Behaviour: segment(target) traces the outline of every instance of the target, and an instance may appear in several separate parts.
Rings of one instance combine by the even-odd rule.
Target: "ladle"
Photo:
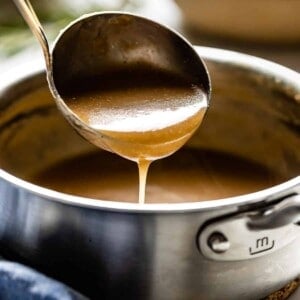
[[[99,76],[115,68],[126,68],[139,63],[144,64],[184,76],[203,90],[209,99],[210,91],[210,81],[206,67],[192,45],[176,32],[162,25],[143,17],[123,12],[102,12],[85,15],[71,23],[60,33],[50,54],[48,42],[42,27],[29,1],[25,0],[13,0],[33,33],[37,38],[42,48],[46,63],[47,71],[47,77],[50,89],[59,108],[63,114],[77,131],[89,141],[101,148],[115,152],[108,141],[111,137],[101,131],[90,126],[75,114],[66,103],[63,98],[63,92],[65,88],[74,78],[78,81]],[[165,153],[165,156],[172,153]]]

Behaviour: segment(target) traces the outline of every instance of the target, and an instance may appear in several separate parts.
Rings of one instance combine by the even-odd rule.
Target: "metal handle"
[[[49,48],[49,46],[45,33],[39,20],[29,0],[13,0],[19,11],[28,25],[32,32],[38,40],[42,48],[46,64],[47,70],[50,70],[51,66],[51,58]]]
[[[294,195],[287,196],[278,203],[261,210],[250,211],[217,219],[211,222],[202,228],[198,236],[198,243],[199,249],[204,256],[210,259],[221,261],[233,261],[250,259],[269,254],[291,243],[300,236],[300,227],[298,223],[300,220],[300,195]]]
[[[248,223],[249,229],[254,230],[269,229],[273,229],[285,226],[285,225],[297,223],[300,221],[300,195],[293,195],[278,204],[273,206],[274,207],[269,208],[263,212],[253,216]]]

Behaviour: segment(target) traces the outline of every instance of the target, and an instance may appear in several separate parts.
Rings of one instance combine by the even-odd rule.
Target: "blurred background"
[[[31,0],[34,7],[46,30],[47,35],[52,42],[61,29],[77,17],[85,13],[106,10],[124,10],[139,13],[166,24],[179,31],[193,43],[198,45],[216,47],[234,50],[263,57],[280,63],[296,70],[300,71],[300,0],[175,0],[50,0]],[[1,71],[25,59],[42,59],[37,43],[14,6],[12,0],[0,0],[0,61]]]

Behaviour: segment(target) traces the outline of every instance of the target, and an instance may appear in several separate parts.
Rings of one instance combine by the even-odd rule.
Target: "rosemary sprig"
[[[36,43],[35,39],[25,23],[20,16],[16,15],[15,18],[9,18],[4,22],[0,23],[0,61],[9,57],[33,45]],[[50,10],[41,9],[38,13],[39,18],[42,22],[48,38],[50,42],[54,40],[60,30],[66,26],[71,21],[83,14],[96,11],[101,11],[108,8],[103,6],[90,4],[89,6],[87,1],[85,11],[78,12],[76,9],[60,9],[56,7]],[[123,0],[120,5],[119,10],[129,10],[134,11],[137,5],[140,0]]]

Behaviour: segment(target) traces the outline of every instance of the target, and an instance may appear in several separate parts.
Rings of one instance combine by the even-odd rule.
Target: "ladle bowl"
[[[16,4],[27,23],[40,42],[46,62],[48,83],[53,96],[61,112],[78,132],[89,141],[101,148],[112,151],[106,142],[107,137],[101,131],[95,129],[80,118],[65,102],[63,95],[67,86],[77,84],[83,81],[88,81],[116,70],[130,68],[134,65],[147,65],[151,68],[162,70],[180,75],[186,78],[192,83],[202,89],[209,98],[210,92],[210,81],[206,67],[198,54],[190,43],[179,34],[167,27],[141,16],[122,12],[103,12],[84,15],[68,25],[58,36],[50,53],[48,42],[41,25],[29,1],[23,0],[15,0]]]

